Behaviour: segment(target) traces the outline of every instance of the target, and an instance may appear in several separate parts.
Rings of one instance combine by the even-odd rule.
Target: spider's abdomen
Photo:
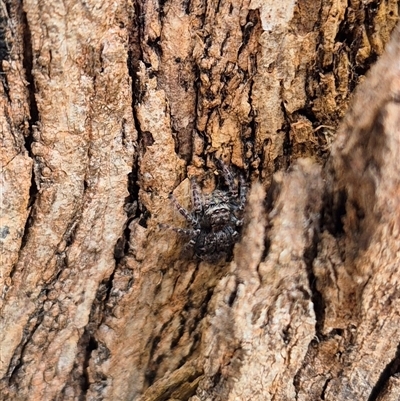
[[[229,225],[222,228],[221,230],[212,232],[201,232],[197,238],[195,243],[194,248],[196,255],[202,259],[207,260],[212,260],[218,258],[223,254],[228,255],[231,251],[233,246],[237,239],[238,233]]]

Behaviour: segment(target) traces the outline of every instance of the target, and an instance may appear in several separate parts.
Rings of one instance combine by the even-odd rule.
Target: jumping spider
[[[169,228],[180,234],[190,238],[188,246],[193,249],[195,256],[203,260],[211,261],[215,261],[230,255],[234,244],[238,241],[240,228],[243,223],[242,217],[246,199],[247,188],[244,181],[243,177],[240,177],[240,186],[236,182],[231,170],[227,168],[223,162],[217,159],[215,163],[223,178],[225,186],[219,181],[217,187],[211,194],[204,195],[201,191],[197,183],[193,178],[191,181],[192,203],[192,210],[188,211],[180,205],[172,194],[170,198],[177,209],[193,227],[186,229],[170,227]]]

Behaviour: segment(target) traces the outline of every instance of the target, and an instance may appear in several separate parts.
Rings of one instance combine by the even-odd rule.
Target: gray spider
[[[217,187],[211,194],[203,195],[197,183],[193,178],[191,181],[192,203],[192,211],[190,212],[181,206],[172,194],[170,198],[178,210],[193,227],[186,229],[165,226],[184,236],[190,238],[189,247],[193,249],[195,256],[203,260],[212,261],[216,261],[222,258],[230,255],[234,244],[238,241],[240,228],[243,223],[242,217],[246,199],[247,189],[243,177],[240,177],[240,185],[237,184],[232,173],[221,160],[215,159],[216,167],[221,171],[225,186],[219,181]]]

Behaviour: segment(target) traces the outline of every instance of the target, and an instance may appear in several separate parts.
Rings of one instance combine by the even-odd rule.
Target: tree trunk
[[[399,400],[400,388],[400,296],[397,270],[400,264],[400,27],[396,28],[385,53],[381,55],[398,18],[399,1],[224,1],[154,1],[2,0],[0,9],[1,151],[0,400],[9,400],[343,400]],[[180,203],[190,210],[190,177],[199,183],[204,193],[214,191],[218,158],[239,177],[244,177],[250,187],[241,236],[230,258],[207,262],[186,254],[187,239],[164,226],[186,227],[168,196],[173,193]],[[364,74],[379,55],[380,59],[364,79]],[[348,110],[349,99],[360,82],[351,106]]]

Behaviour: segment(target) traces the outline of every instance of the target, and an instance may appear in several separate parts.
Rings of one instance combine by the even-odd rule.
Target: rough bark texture
[[[335,400],[398,400],[400,392],[399,318],[400,297],[397,271],[400,261],[400,28],[396,29],[384,55],[383,50],[398,19],[399,1],[203,1],[154,1],[0,0],[1,203],[0,246],[0,400],[13,400]],[[188,258],[184,252],[185,240],[171,231],[159,225],[185,226],[168,197],[172,191],[180,203],[190,208],[189,179],[195,177],[205,192],[213,191],[216,171],[212,156],[220,158],[251,185],[242,235],[231,260],[209,263]],[[380,59],[364,80],[364,74],[380,55]],[[361,83],[348,111],[353,89]]]

